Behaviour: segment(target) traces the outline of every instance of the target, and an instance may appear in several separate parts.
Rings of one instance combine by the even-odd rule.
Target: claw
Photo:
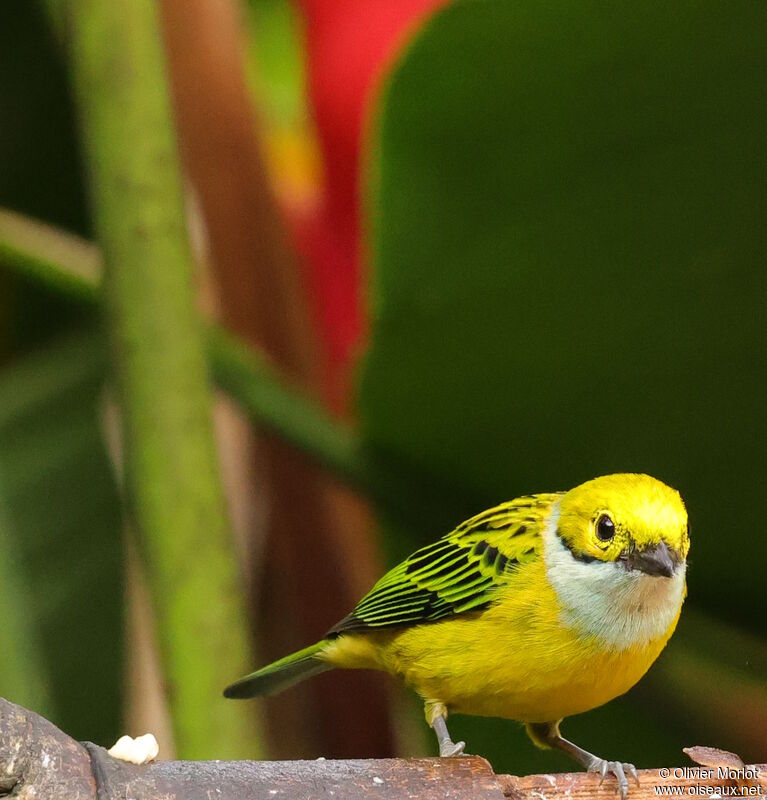
[[[440,757],[453,757],[461,755],[464,753],[465,746],[465,742],[462,741],[455,743],[449,740],[440,742]]]
[[[616,777],[621,797],[622,800],[626,800],[629,788],[626,776],[627,771],[639,786],[639,778],[635,767],[631,764],[614,761],[608,761],[604,759],[595,759],[593,763],[588,767],[588,772],[597,772],[601,775],[600,786],[609,773]]]

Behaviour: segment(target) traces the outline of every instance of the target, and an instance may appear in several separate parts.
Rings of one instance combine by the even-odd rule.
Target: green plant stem
[[[345,482],[374,498],[380,498],[385,489],[373,475],[374,465],[363,453],[358,435],[352,428],[331,418],[320,406],[305,395],[287,385],[263,356],[223,329],[210,329],[208,340],[211,365],[216,383],[240,405],[254,422],[298,447]]]
[[[195,309],[192,260],[186,233],[182,187],[156,4],[151,0],[70,0],[66,5],[65,27],[89,173],[95,226],[104,257],[104,307],[121,407],[126,484],[133,521],[139,532],[155,606],[176,741],[182,758],[258,756],[262,744],[252,725],[251,708],[222,701],[220,689],[250,663],[244,608],[219,476],[213,433],[203,327]]]
[[[97,246],[79,237],[7,209],[0,208],[0,262],[11,267],[17,272],[72,300],[95,304],[100,300],[103,268],[101,255]]]

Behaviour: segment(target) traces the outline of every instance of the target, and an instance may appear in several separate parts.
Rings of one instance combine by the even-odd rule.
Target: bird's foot
[[[637,771],[633,764],[614,761],[609,761],[594,756],[592,761],[587,767],[587,772],[596,772],[601,775],[601,779],[600,783],[603,782],[607,775],[611,774],[615,776],[618,782],[618,786],[622,800],[626,800],[629,788],[628,783],[627,774],[633,778],[638,786],[640,783]]]
[[[439,741],[440,755],[442,757],[455,757],[464,754],[465,742],[461,741],[456,743],[449,739]]]
[[[430,718],[429,710],[430,706],[427,702],[427,720],[435,731],[438,740],[440,755],[442,757],[454,757],[464,754],[465,742],[460,742],[454,743],[448,731],[446,721],[447,711],[443,704],[431,704],[437,709],[437,713]]]

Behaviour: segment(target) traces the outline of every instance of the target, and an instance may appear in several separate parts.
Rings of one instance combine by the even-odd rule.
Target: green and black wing
[[[483,512],[461,524],[453,531],[437,541],[421,548],[381,578],[350,614],[333,627],[327,634],[330,638],[340,634],[439,621],[447,617],[485,608],[494,600],[499,590],[510,582],[517,565],[536,557],[540,549],[539,544],[543,520],[557,495],[546,494],[522,497]]]

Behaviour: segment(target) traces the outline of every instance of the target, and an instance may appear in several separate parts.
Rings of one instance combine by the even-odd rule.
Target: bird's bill
[[[624,566],[630,571],[637,569],[650,576],[661,576],[670,578],[674,575],[675,569],[681,562],[681,556],[664,542],[661,542],[646,549],[629,553],[620,559]]]

